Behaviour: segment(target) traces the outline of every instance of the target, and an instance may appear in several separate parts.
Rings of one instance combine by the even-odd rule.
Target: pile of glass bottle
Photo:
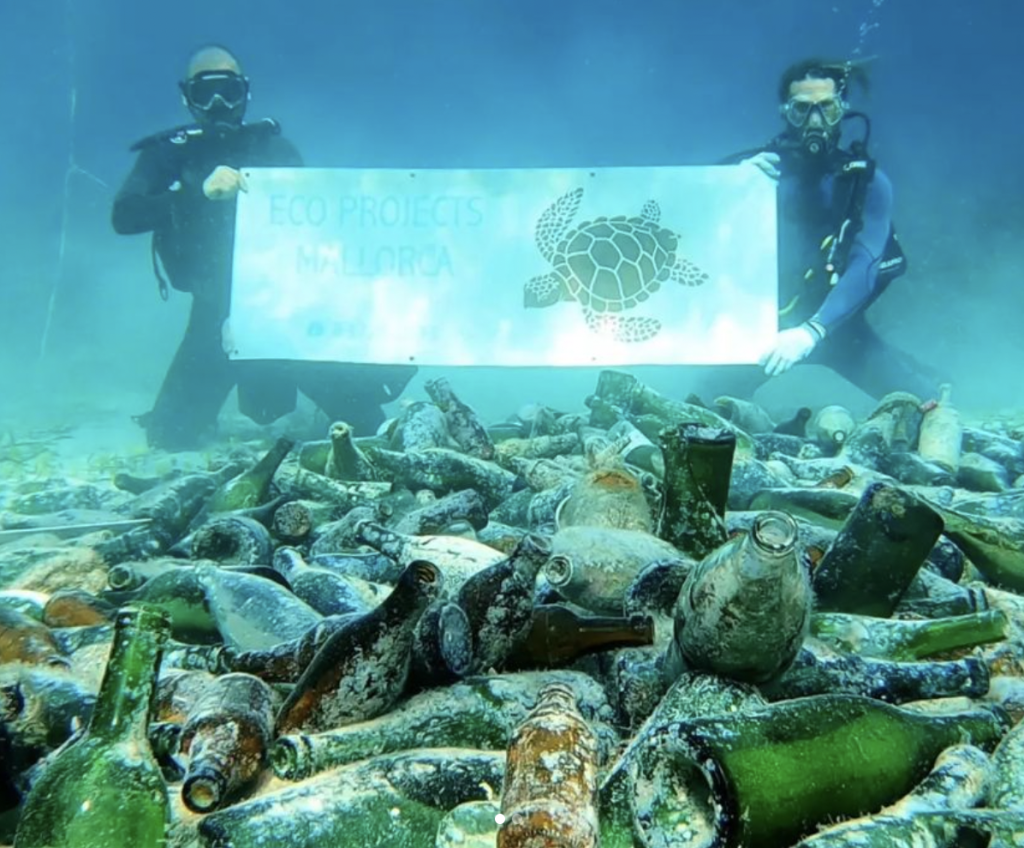
[[[381,436],[359,439],[340,421],[322,442],[279,441],[254,464],[228,461],[214,471],[147,480],[119,474],[114,488],[92,484],[7,487],[4,528],[64,528],[63,542],[25,535],[0,547],[0,837],[28,846],[501,846],[649,846],[1024,845],[1024,659],[1024,453],[1019,432],[963,427],[946,391],[937,403],[891,394],[862,422],[835,406],[776,425],[753,404],[722,397],[713,408],[663,397],[628,374],[608,371],[580,414],[540,410],[488,428],[440,379]],[[107,531],[75,535],[74,523]]]

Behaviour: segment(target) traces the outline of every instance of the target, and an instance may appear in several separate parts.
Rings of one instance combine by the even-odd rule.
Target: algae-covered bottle
[[[724,520],[737,437],[727,430],[687,423],[661,432],[661,445],[665,463],[664,495],[659,530],[661,537],[686,553],[697,558],[704,557],[727,540]]]
[[[806,559],[799,546],[797,522],[786,513],[767,511],[758,514],[750,533],[731,539],[701,561],[688,576],[674,608],[674,637],[667,652],[664,668],[667,684],[673,681],[683,667],[719,674],[735,680],[760,683],[781,675],[793,662],[803,642],[811,609],[812,598]]]
[[[15,839],[15,848],[107,848],[112,845],[151,848],[164,845],[169,809],[166,785],[147,739],[148,714],[161,651],[170,631],[165,614],[148,608],[125,608],[118,613],[113,645],[92,718],[85,734],[54,757],[30,792]]]
[[[295,443],[291,440],[282,436],[275,444],[252,468],[227,481],[212,494],[206,508],[207,512],[221,512],[255,507],[264,501],[275,473]]]
[[[885,482],[874,482],[866,488],[830,547],[814,571],[813,584],[817,609],[823,611],[846,612],[885,617],[892,614],[944,530],[942,518],[930,506],[903,489]]]
[[[1005,613],[999,610],[987,610],[968,614],[932,619],[910,620],[874,617],[840,613],[814,613],[811,619],[811,635],[835,649],[863,656],[898,661],[920,660],[950,651],[1003,640],[1006,636],[1009,624]]]
[[[302,729],[323,730],[374,717],[392,708],[403,693],[408,681],[414,632],[420,618],[433,599],[440,593],[442,577],[438,568],[429,562],[419,561],[409,565],[389,596],[371,612],[353,618],[329,636],[304,671],[281,708],[276,725],[277,733]]]
[[[845,695],[824,695],[788,701],[750,712],[679,722],[663,746],[644,761],[639,779],[660,782],[651,789],[656,798],[649,811],[652,823],[674,821],[680,809],[702,804],[717,836],[716,845],[783,846],[792,844],[826,822],[866,814],[899,800],[927,775],[943,749],[966,742],[991,752],[1008,728],[1009,716],[999,707],[978,708],[955,713],[925,713],[897,707],[869,698]]]

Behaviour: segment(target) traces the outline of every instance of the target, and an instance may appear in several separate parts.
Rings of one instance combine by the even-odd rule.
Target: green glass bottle
[[[665,483],[659,536],[690,555],[701,559],[726,542],[727,536],[724,520],[736,443],[736,434],[721,428],[713,428],[691,423],[685,423],[661,432],[661,445],[665,463]]]
[[[900,599],[910,586],[943,531],[943,521],[931,507],[907,491],[885,482],[876,482],[869,485],[813,573],[813,585],[817,609],[821,611],[846,612],[885,617],[892,615]]]
[[[253,467],[226,482],[213,493],[204,511],[208,513],[222,512],[255,507],[265,500],[271,482],[276,471],[295,443],[291,440],[282,436],[275,444]]]
[[[1004,640],[1008,632],[1009,622],[1006,614],[999,610],[987,610],[968,614],[933,619],[909,620],[874,617],[843,613],[816,613],[812,615],[810,631],[813,636],[836,650],[861,656],[898,661],[912,661],[924,659],[946,652]]]
[[[931,846],[935,848],[962,848],[985,845],[987,841],[972,841],[955,816],[957,811],[971,808],[983,800],[990,769],[990,758],[978,748],[968,745],[956,745],[945,750],[939,757],[933,770],[913,791],[895,803],[871,815],[842,822],[824,829],[800,842],[796,848],[844,848],[855,845],[877,848],[900,848],[904,846]]]
[[[680,811],[689,811],[716,835],[712,844],[726,847],[791,845],[826,822],[870,813],[899,800],[929,773],[942,750],[965,741],[991,752],[1009,727],[1009,716],[999,707],[985,707],[955,713],[929,714],[896,707],[870,698],[846,695],[824,695],[788,701],[748,712],[680,722],[647,742],[654,747],[644,757],[637,779],[648,784],[651,801],[644,814],[652,825],[677,821]]]
[[[127,608],[118,612],[114,642],[91,721],[82,737],[56,754],[30,792],[15,839],[15,848],[108,848],[115,845],[148,848],[163,846],[170,812],[166,786],[147,739],[147,725],[153,689],[162,649],[170,630],[166,615],[150,608]]]

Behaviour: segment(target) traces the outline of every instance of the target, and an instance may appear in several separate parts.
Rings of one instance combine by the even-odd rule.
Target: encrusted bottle
[[[943,529],[942,518],[925,503],[899,487],[883,482],[875,482],[867,487],[813,573],[813,583],[816,609],[886,617],[891,615],[933,548]]]
[[[788,846],[826,822],[862,815],[898,801],[926,776],[943,749],[966,742],[990,752],[1009,727],[1009,718],[1000,707],[984,707],[953,713],[928,713],[896,707],[871,698],[831,694],[793,700],[735,714],[679,722],[671,728],[671,739],[647,759],[646,777],[653,800],[645,814],[655,823],[677,823],[680,813],[697,807],[695,819],[716,835],[712,844],[730,846]]]
[[[516,726],[524,720],[537,701],[538,692],[550,683],[560,682],[571,687],[577,694],[582,712],[589,718],[608,708],[604,693],[596,682],[579,672],[558,671],[543,673],[507,674],[477,677],[448,686],[418,693],[380,717],[313,734],[291,733],[280,735],[271,747],[271,764],[277,776],[290,780],[300,780],[320,772],[380,754],[391,753],[411,748],[457,748],[472,747],[504,751]],[[611,732],[608,728],[605,740],[610,740]]]
[[[188,766],[181,789],[183,802],[193,812],[206,813],[221,806],[228,800],[249,788],[258,777],[265,763],[267,750],[272,735],[274,694],[267,684],[252,675],[232,673],[219,677],[200,694],[189,713],[179,740],[179,752],[188,757]]]
[[[961,615],[989,609],[989,603],[983,591],[975,586],[963,586],[927,568],[921,568],[898,603],[897,610],[900,614],[909,614],[932,618]]]
[[[102,846],[132,846],[136,848],[157,848],[164,845],[169,809],[166,785],[147,741],[148,714],[161,651],[170,631],[166,615],[148,608],[126,608],[118,612],[113,646],[89,726],[81,738],[59,752],[50,762],[28,796],[15,840],[15,848],[98,848]]]
[[[343,575],[331,570],[309,565],[297,549],[289,547],[279,547],[274,553],[272,561],[273,568],[279,572],[287,579],[293,594],[322,615],[342,615],[352,613],[365,613],[374,607],[386,596],[387,588],[355,577]]]
[[[597,741],[593,732],[578,711],[572,690],[561,684],[551,684],[541,691],[535,708],[515,732],[509,746],[501,802],[502,821],[498,830],[497,848],[527,848],[542,845],[552,848],[598,848],[599,836],[596,803],[597,781]]]
[[[836,405],[829,405],[821,408],[812,420],[808,428],[808,435],[824,450],[831,454],[839,450],[856,427],[856,422],[849,410],[844,407]]]
[[[989,778],[990,760],[983,750],[970,745],[954,745],[940,754],[933,770],[909,793],[898,801],[873,814],[827,827],[798,843],[797,848],[847,848],[856,844],[881,848],[926,845],[936,848],[965,848],[972,845],[986,845],[986,840],[971,842],[962,830],[965,821],[956,815],[956,811],[969,809],[983,800]]]
[[[661,445],[665,463],[664,493],[658,531],[660,536],[682,551],[697,558],[704,557],[727,540],[724,519],[737,436],[726,430],[687,423],[661,432]]]
[[[391,594],[371,612],[353,618],[335,632],[325,641],[303,673],[280,710],[276,724],[277,734],[298,729],[323,730],[374,717],[391,708],[404,692],[408,679],[414,630],[419,619],[429,604],[441,591],[441,574],[437,567],[426,561],[417,561],[407,567]],[[371,678],[375,685],[370,687],[367,682]]]
[[[461,450],[470,455],[487,460],[494,459],[495,449],[487,430],[475,412],[459,398],[445,378],[436,378],[425,383],[425,389],[438,408],[443,412],[448,433]]]
[[[500,669],[512,651],[516,642],[526,634],[531,626],[536,579],[539,570],[549,557],[552,550],[549,539],[534,533],[523,538],[508,558],[479,572],[468,579],[459,590],[456,600],[467,616],[473,639],[470,673],[484,673],[493,668]]]
[[[28,615],[5,606],[0,606],[0,663],[16,662],[67,667],[68,663],[52,634],[50,628]]]
[[[933,619],[913,620],[874,617],[841,613],[816,613],[812,615],[810,632],[814,637],[835,649],[862,656],[898,661],[920,660],[950,651],[1002,640],[1006,638],[1009,623],[1006,614],[998,610],[987,610],[963,615]]]
[[[896,662],[848,654],[837,654],[821,647],[805,647],[783,675],[761,687],[772,700],[796,698],[833,692],[863,695],[896,703],[956,696],[981,697],[989,690],[990,673],[984,661],[972,655],[960,660],[938,662],[934,661]]]
[[[246,800],[204,816],[197,825],[202,845],[212,848],[266,848],[270,846],[337,846],[341,848],[417,848],[434,844],[434,836],[445,813],[464,802],[486,799],[501,784],[504,761],[503,752],[457,749],[421,749],[374,757]]]
[[[644,532],[653,532],[654,520],[642,485],[638,477],[626,468],[604,468],[589,472],[574,484],[568,497],[560,503],[556,513],[556,523],[559,528],[574,526],[592,526],[611,527]]]
[[[739,681],[761,683],[777,677],[792,664],[803,643],[812,603],[807,561],[798,546],[797,522],[782,512],[763,512],[757,516],[750,532],[733,538],[699,562],[687,579],[676,602],[674,635],[665,659],[667,682],[674,680],[683,667],[719,674]]]
[[[371,481],[377,479],[377,472],[354,440],[354,432],[352,426],[345,422],[336,422],[330,427],[329,436],[331,447],[325,464],[324,475],[332,479],[350,481]]]

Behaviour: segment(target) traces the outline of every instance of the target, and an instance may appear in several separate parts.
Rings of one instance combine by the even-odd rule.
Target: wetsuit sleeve
[[[882,171],[876,170],[865,199],[863,227],[857,236],[851,249],[845,273],[831,290],[818,311],[811,320],[819,322],[828,332],[861,309],[869,302],[876,290],[879,266],[890,234],[892,218],[893,193],[891,181]]]
[[[175,185],[177,178],[169,158],[163,154],[157,145],[142,150],[131,172],[115,198],[112,213],[113,229],[120,234],[136,234],[160,229],[169,223],[176,194]]]

